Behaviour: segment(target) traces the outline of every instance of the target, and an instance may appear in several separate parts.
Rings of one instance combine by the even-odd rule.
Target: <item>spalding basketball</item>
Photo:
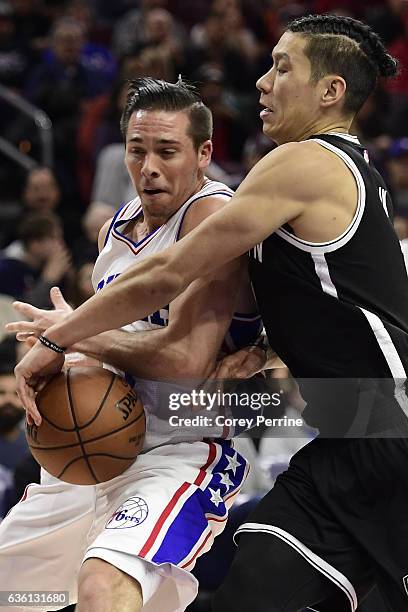
[[[135,392],[124,379],[108,370],[96,367],[76,367],[62,372],[53,378],[36,397],[36,402],[42,418],[41,426],[27,425],[26,434],[29,446],[34,457],[46,471],[64,481],[75,484],[88,485],[107,481],[119,475],[132,464],[142,448],[145,432],[145,418],[142,404]]]

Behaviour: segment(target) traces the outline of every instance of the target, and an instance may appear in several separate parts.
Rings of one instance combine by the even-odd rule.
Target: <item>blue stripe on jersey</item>
[[[122,204],[115,214],[112,219],[107,233],[105,237],[104,244],[103,246],[105,247],[107,243],[108,239],[110,235],[114,224],[118,216],[123,209],[128,203],[124,203],[126,204]]]
[[[228,442],[219,441],[215,444],[222,444],[223,448],[221,458],[212,470],[213,474],[210,482],[204,490],[198,488],[185,503],[168,530],[160,547],[151,559],[155,563],[169,563],[178,564],[187,557],[194,548],[208,525],[207,514],[215,517],[226,518],[228,511],[225,505],[224,498],[229,496],[242,486],[247,470],[247,461],[232,448]],[[234,467],[237,461],[239,466]]]

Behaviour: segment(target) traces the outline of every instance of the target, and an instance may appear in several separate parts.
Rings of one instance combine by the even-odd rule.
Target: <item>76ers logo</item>
[[[146,501],[139,497],[131,497],[114,512],[106,526],[107,529],[125,529],[135,527],[139,525],[145,521],[148,515],[148,507]]]

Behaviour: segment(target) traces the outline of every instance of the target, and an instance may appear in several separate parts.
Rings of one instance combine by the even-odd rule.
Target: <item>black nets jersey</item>
[[[337,239],[323,243],[311,243],[297,237],[289,226],[282,227],[250,251],[250,275],[270,344],[287,365],[295,377],[330,378],[387,378],[398,380],[398,388],[405,383],[408,369],[408,279],[400,244],[392,226],[392,204],[384,181],[369,161],[367,153],[356,137],[345,134],[323,134],[311,139],[339,156],[354,175],[358,189],[358,202],[354,216],[348,228]],[[404,411],[408,417],[408,405]]]

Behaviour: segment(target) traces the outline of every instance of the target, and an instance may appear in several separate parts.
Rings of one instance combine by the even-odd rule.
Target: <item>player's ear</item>
[[[202,168],[208,167],[211,161],[211,159],[213,148],[212,141],[208,140],[201,144],[198,151],[199,159],[199,167]]]
[[[344,98],[346,91],[347,86],[345,80],[341,77],[337,75],[327,75],[320,80],[321,91],[321,102],[322,106],[327,107],[337,104],[340,100]]]

